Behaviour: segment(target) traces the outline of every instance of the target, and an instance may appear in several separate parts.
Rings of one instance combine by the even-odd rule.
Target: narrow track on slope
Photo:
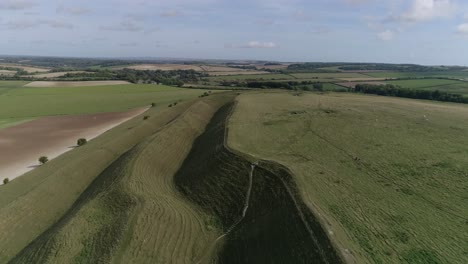
[[[174,185],[184,196],[216,219],[216,226],[224,233],[213,242],[208,252],[202,252],[198,263],[343,263],[319,222],[301,199],[293,178],[287,169],[276,163],[267,161],[252,162],[253,158],[228,148],[225,144],[227,133],[226,123],[234,104],[229,103],[219,109],[208,125],[204,133],[195,140],[191,151],[174,177]]]
[[[210,247],[212,249],[216,248],[218,242],[225,237],[236,228],[237,225],[245,218],[247,211],[249,207],[250,200],[253,182],[253,173],[256,165],[258,164],[254,163],[252,164],[251,165],[251,169],[249,175],[249,185],[247,191],[244,207],[241,217],[230,227],[229,227],[227,231],[220,236],[216,238],[216,239],[212,244]],[[208,256],[209,251],[208,253],[203,255],[200,259],[200,260],[196,262],[197,264],[202,263],[205,261]]]

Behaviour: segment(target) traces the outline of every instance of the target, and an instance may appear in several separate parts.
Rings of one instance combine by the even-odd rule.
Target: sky
[[[81,57],[160,57],[206,59],[241,59],[281,61],[414,63],[430,65],[468,65],[468,1],[464,0],[237,0],[37,0],[0,0],[0,54]]]

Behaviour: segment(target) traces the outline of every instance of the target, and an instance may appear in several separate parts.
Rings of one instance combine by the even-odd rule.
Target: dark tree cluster
[[[460,94],[455,94],[444,92],[437,90],[432,91],[428,90],[421,90],[402,88],[401,87],[389,84],[385,85],[359,84],[352,91],[360,93],[381,95],[386,96],[391,96],[407,98],[432,100],[441,101],[461,103],[468,103],[468,98]]]
[[[341,70],[354,71],[388,71],[409,72],[437,72],[456,71],[463,70],[463,67],[455,66],[427,66],[412,64],[393,64],[378,63],[374,64],[364,64],[344,65],[338,68]]]
[[[263,81],[248,81],[244,82],[234,81],[223,81],[221,84],[222,86],[239,87],[255,88],[264,89],[276,89],[299,90],[312,90],[323,91],[323,84],[319,82],[309,81],[289,81],[285,82]]]
[[[174,85],[181,86],[185,83],[196,83],[203,77],[208,76],[204,73],[203,73],[192,70],[185,70],[163,71],[159,70],[153,71],[148,70],[142,71],[130,69],[124,69],[122,70],[115,71],[117,79],[124,80],[134,83],[158,83],[166,85]]]

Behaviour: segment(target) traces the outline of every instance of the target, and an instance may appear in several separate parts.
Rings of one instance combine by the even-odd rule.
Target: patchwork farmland
[[[439,91],[466,97],[468,86],[461,71],[424,72],[343,70],[355,65],[338,65],[244,62],[214,63],[152,63],[114,61],[89,66],[87,61],[68,60],[66,65],[77,65],[72,69],[54,69],[37,60],[21,66],[47,69],[44,73],[6,76],[0,85],[0,179],[8,178],[0,188],[0,263],[466,263],[468,209],[466,205],[468,159],[468,104],[458,103],[357,94],[353,87],[360,84],[418,91]],[[37,159],[44,154],[50,160],[41,165]],[[86,144],[77,147],[78,138],[87,138]]]

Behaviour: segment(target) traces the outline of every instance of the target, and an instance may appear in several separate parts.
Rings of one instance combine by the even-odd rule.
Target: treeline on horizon
[[[384,85],[362,84],[357,84],[354,89],[350,89],[351,92],[380,95],[385,96],[390,96],[406,98],[431,100],[448,102],[463,103],[468,104],[468,98],[460,94],[454,94],[441,91],[437,90],[432,91],[428,90],[422,90],[403,88],[402,87],[390,84]]]
[[[438,72],[457,71],[461,71],[467,69],[466,67],[458,66],[426,66],[414,64],[398,64],[376,63],[299,63],[297,64],[292,64],[288,66],[287,71],[294,72],[305,72],[309,71],[324,72],[354,71],[385,71],[408,72]],[[330,67],[336,67],[338,70],[326,69],[322,69]]]

